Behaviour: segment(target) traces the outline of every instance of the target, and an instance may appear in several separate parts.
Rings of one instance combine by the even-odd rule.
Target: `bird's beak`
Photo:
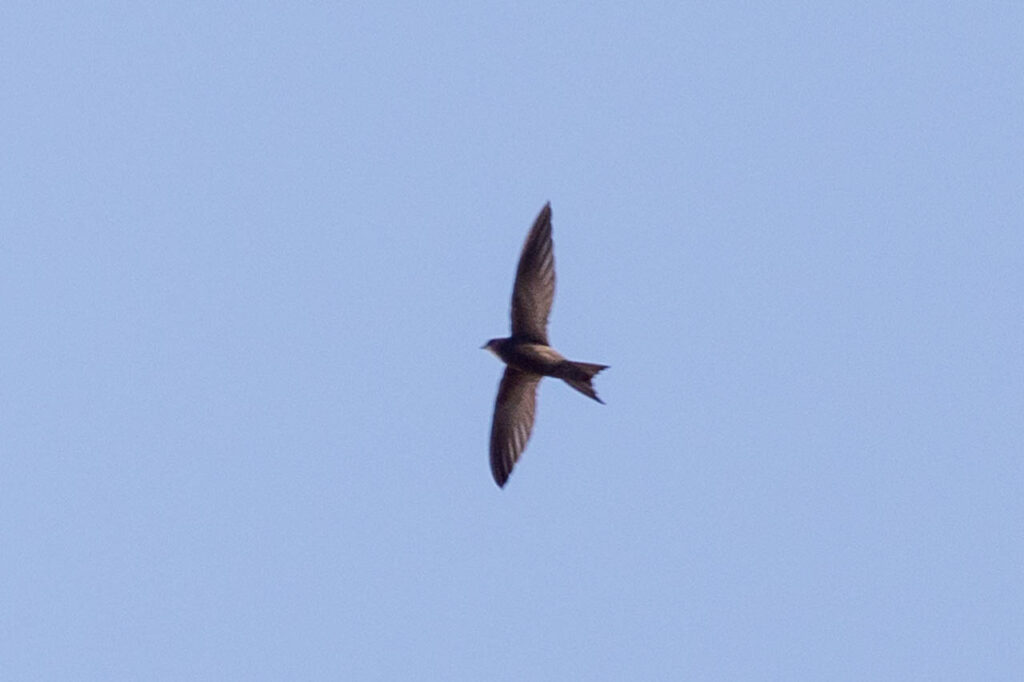
[[[487,344],[485,344],[481,346],[480,349],[487,349]]]

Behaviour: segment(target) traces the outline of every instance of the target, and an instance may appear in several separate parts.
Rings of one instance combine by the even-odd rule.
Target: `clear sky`
[[[1018,679],[1024,663],[1024,13],[1021,3],[742,3],[4,3],[0,22],[0,680],[797,680]],[[542,382],[534,437],[504,491],[493,484],[486,459],[491,412],[502,365],[479,345],[508,331],[509,296],[520,246],[537,211],[551,200],[558,279],[550,339],[567,357],[611,365],[596,381],[603,407],[556,381]]]

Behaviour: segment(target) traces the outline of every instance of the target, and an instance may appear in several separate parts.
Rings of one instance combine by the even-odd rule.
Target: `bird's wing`
[[[547,321],[553,301],[555,286],[555,276],[550,203],[542,209],[528,235],[520,257],[514,287],[511,308],[511,323],[512,335],[547,345]]]
[[[490,462],[493,476],[499,487],[503,487],[526,445],[531,433],[534,421],[536,397],[536,392],[541,376],[519,370],[509,366],[505,371],[499,389],[495,405],[490,442]]]

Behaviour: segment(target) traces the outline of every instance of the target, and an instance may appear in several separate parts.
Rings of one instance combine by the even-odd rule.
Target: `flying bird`
[[[482,348],[492,352],[507,365],[499,387],[495,405],[490,440],[490,464],[494,479],[499,487],[503,487],[525,448],[533,427],[538,384],[544,375],[561,379],[578,391],[602,404],[592,385],[591,379],[608,365],[569,361],[548,344],[547,322],[554,296],[555,279],[550,202],[542,208],[528,235],[521,253],[515,280],[511,304],[511,337],[491,339]]]

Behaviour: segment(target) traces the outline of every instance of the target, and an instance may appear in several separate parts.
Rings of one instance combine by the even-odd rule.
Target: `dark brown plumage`
[[[491,340],[484,347],[499,357],[507,366],[501,382],[496,400],[490,440],[490,461],[492,473],[497,484],[503,488],[512,469],[522,454],[532,430],[535,414],[536,392],[540,380],[544,375],[560,378],[578,391],[602,403],[591,383],[592,378],[607,365],[569,361],[548,345],[547,322],[554,296],[555,278],[550,204],[546,204],[538,216],[526,239],[518,264],[511,305],[511,337]]]

